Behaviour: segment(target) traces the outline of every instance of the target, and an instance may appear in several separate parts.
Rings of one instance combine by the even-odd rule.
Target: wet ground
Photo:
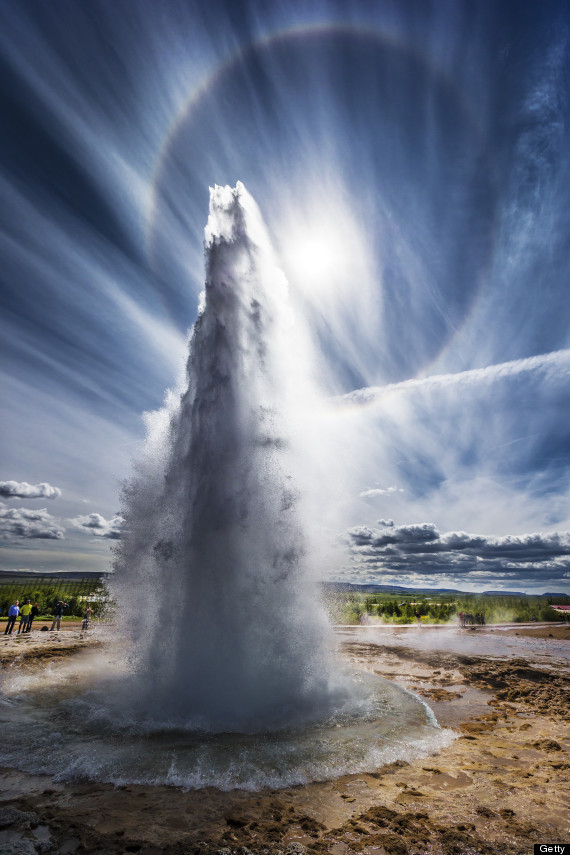
[[[517,627],[480,630],[357,628],[339,631],[340,654],[348,662],[388,678],[426,698],[442,724],[454,728],[457,738],[439,754],[325,782],[257,793],[208,789],[188,792],[175,787],[115,786],[88,782],[65,783],[4,768],[0,776],[0,853],[117,853],[136,852],[146,855],[194,853],[258,853],[300,855],[305,851],[341,855],[363,852],[372,855],[446,855],[531,852],[533,842],[570,840],[570,737],[567,718],[569,689],[570,627]],[[73,656],[87,647],[110,644],[104,632],[82,636],[76,630],[36,639],[9,641],[3,646],[3,668],[32,674],[58,657]]]

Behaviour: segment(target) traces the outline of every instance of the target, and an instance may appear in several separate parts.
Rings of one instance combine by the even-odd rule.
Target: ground
[[[297,855],[312,853],[390,855],[471,855],[531,853],[533,843],[570,841],[570,734],[566,725],[570,684],[570,626],[539,627],[415,628],[366,627],[338,630],[340,656],[358,666],[378,673],[425,697],[442,725],[453,729],[458,737],[437,755],[323,783],[259,793],[179,790],[173,787],[115,786],[88,782],[66,784],[8,769],[0,770],[0,854],[44,852],[65,855],[136,853],[140,855],[216,855],[259,853]],[[104,633],[81,633],[76,627],[57,633],[34,632],[29,639],[0,638],[2,669],[36,670],[57,657],[73,656],[86,647],[109,643]]]

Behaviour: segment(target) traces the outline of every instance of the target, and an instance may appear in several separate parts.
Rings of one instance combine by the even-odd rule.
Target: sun
[[[345,274],[348,263],[348,253],[342,236],[331,229],[304,232],[291,235],[282,248],[282,262],[288,279],[303,291],[325,291],[338,285],[339,279]]]

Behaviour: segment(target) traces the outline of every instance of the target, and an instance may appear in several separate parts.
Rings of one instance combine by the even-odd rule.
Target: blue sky
[[[568,235],[570,231],[570,15],[565,2],[347,2],[197,2],[138,0],[134,2],[5,0],[0,11],[0,61],[2,68],[1,219],[3,462],[0,474],[1,569],[108,570],[111,544],[120,536],[120,481],[128,476],[144,435],[142,413],[157,409],[179,379],[203,281],[203,242],[210,185],[243,182],[261,209],[299,314],[309,329],[317,356],[314,370],[324,394],[335,401],[334,433],[353,469],[339,537],[346,551],[330,577],[350,581],[538,592],[570,590],[570,327]]]

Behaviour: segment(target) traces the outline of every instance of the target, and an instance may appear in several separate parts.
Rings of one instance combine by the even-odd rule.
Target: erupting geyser
[[[124,494],[125,533],[118,548],[113,586],[119,612],[117,626],[109,637],[117,654],[114,661],[94,650],[89,660],[80,658],[28,678],[17,673],[4,681],[0,695],[1,763],[65,779],[84,778],[113,782],[252,789],[287,786],[378,768],[382,764],[430,752],[450,741],[421,700],[375,675],[343,669],[329,660],[330,630],[319,598],[319,565],[326,561],[310,484],[318,479],[313,465],[317,450],[307,416],[315,401],[288,308],[286,283],[275,262],[257,207],[242,185],[213,189],[206,235],[207,275],[205,298],[191,338],[185,391],[150,418],[146,449]],[[121,627],[132,642],[127,663],[116,633]]]
[[[303,456],[302,441],[289,416],[303,406],[308,384],[296,358],[286,281],[275,261],[257,206],[240,182],[236,186],[211,189],[209,218],[206,230],[206,286],[202,309],[191,336],[185,393],[163,413],[163,424],[156,426],[137,476],[125,491],[125,535],[118,550],[117,573],[120,598],[139,627],[136,641],[145,707],[206,730],[266,730],[320,717],[331,707],[328,625],[318,597],[316,563],[295,476]]]

